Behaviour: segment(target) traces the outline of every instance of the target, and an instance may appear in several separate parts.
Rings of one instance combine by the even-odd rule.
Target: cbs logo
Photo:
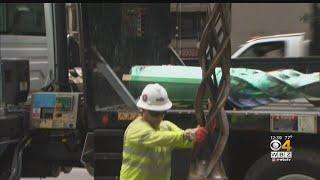
[[[270,147],[272,151],[278,151],[282,149],[282,150],[291,151],[292,147],[291,145],[291,141],[290,140],[286,140],[283,144],[278,140],[272,140],[270,143]]]

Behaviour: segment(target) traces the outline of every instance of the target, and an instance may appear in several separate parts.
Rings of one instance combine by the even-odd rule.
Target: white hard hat
[[[144,88],[140,97],[137,103],[137,107],[141,108],[142,109],[153,111],[164,111],[169,110],[172,106],[172,102],[169,100],[167,92],[164,87],[157,83],[153,84],[149,84]]]

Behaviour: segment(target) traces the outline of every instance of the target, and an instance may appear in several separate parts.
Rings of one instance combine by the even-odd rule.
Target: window
[[[17,35],[32,35],[45,36],[45,26],[44,7],[43,3],[0,3],[0,34]]]
[[[4,3],[0,3],[0,32],[4,31],[5,29],[5,14]]]
[[[179,38],[181,35],[181,38],[199,38],[200,34],[201,33],[202,33],[203,24],[201,24],[202,18],[206,17],[205,16],[205,13],[198,12],[190,13],[181,12],[175,13],[177,12],[173,13],[172,13],[171,17],[172,19],[171,24],[172,22],[171,28],[171,32],[174,34],[178,34]],[[177,26],[180,28],[177,32],[176,27]],[[181,33],[180,31],[181,29]]]
[[[264,57],[268,58],[277,57],[284,57],[284,43],[283,41],[280,41],[276,42],[269,42],[256,44],[250,47],[242,53],[239,57]]]
[[[68,26],[67,25],[67,30],[68,34],[72,35],[73,36],[77,33],[78,33],[77,19],[76,8],[75,3],[66,3],[66,22]]]

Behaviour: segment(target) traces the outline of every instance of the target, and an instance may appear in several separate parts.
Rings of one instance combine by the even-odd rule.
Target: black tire
[[[269,153],[263,156],[254,163],[247,172],[246,177],[245,175],[245,180],[275,180],[286,175],[293,174],[302,174],[311,177],[315,179],[320,179],[320,156],[319,152],[317,152],[310,150],[299,150],[293,150],[293,159],[289,162],[272,162],[271,158]]]
[[[72,171],[72,167],[68,167],[64,166],[65,167],[61,167],[61,171],[66,174],[70,173]]]

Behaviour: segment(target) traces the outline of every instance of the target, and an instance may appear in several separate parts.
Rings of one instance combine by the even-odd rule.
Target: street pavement
[[[54,178],[22,178],[19,180],[93,180],[95,179],[91,176],[89,174],[86,170],[87,169],[81,168],[73,168],[71,172],[67,174],[66,174],[62,172],[58,177]]]

